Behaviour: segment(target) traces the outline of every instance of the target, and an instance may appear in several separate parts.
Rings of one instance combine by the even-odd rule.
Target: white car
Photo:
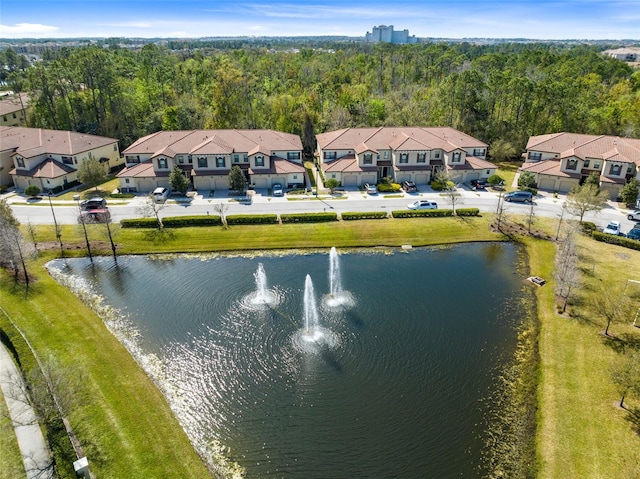
[[[640,209],[633,211],[632,212],[628,214],[627,218],[630,220],[640,221]]]
[[[272,195],[275,196],[282,196],[284,195],[283,186],[279,183],[274,183],[272,186]]]
[[[603,229],[603,233],[614,235],[620,235],[621,231],[621,225],[619,221],[612,221]]]
[[[164,187],[158,187],[152,192],[152,196],[156,202],[160,203],[161,202],[165,202],[168,197],[170,192],[168,188]]]
[[[412,203],[407,206],[409,209],[416,210],[433,209],[437,209],[438,207],[437,203],[433,201],[425,200],[419,200],[413,203]]]
[[[377,187],[374,185],[367,183],[365,183],[364,186],[363,186],[366,193],[371,195],[376,194],[377,194]]]

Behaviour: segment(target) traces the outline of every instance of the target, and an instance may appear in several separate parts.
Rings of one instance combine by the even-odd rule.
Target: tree
[[[304,127],[302,133],[303,155],[305,160],[312,160],[316,147],[316,138],[314,130],[314,126],[311,118],[308,113],[305,113]]]
[[[154,217],[157,221],[157,230],[162,231],[164,227],[162,220],[160,216],[160,212],[168,205],[165,203],[160,203],[156,202],[154,197],[150,195],[146,199],[143,205],[138,208],[138,212],[145,217]]]
[[[38,196],[40,194],[41,190],[40,186],[33,184],[31,184],[26,187],[24,191],[29,196],[33,198]]]
[[[587,177],[583,184],[584,185],[593,185],[597,188],[599,189],[600,185],[600,173],[595,171],[591,173],[587,176]]]
[[[632,179],[620,190],[620,196],[623,203],[630,206],[635,204],[639,193],[638,182],[636,179]]]
[[[228,227],[226,216],[226,213],[229,207],[229,205],[225,203],[218,203],[214,205],[214,209],[219,215],[221,219],[222,224],[225,229]]]
[[[612,370],[611,375],[614,383],[620,388],[621,396],[619,406],[624,409],[624,400],[627,393],[631,391],[640,394],[640,351],[635,351],[626,358]]]
[[[492,143],[489,153],[490,153],[491,159],[499,162],[506,161],[510,160],[516,156],[518,152],[515,146],[510,142],[506,140],[502,139],[498,139]]]
[[[190,185],[190,182],[184,174],[182,169],[175,165],[169,176],[170,185],[173,190],[179,192],[183,195],[186,193]]]
[[[340,184],[338,180],[334,178],[330,178],[325,182],[325,186],[331,190],[329,191],[333,194],[334,191],[339,185]]]
[[[97,186],[102,183],[107,179],[107,168],[105,163],[101,163],[98,159],[91,157],[90,158],[81,163],[77,171],[78,180],[82,183],[87,185],[90,187],[95,187],[97,191]]]
[[[450,186],[449,183],[451,182],[447,182],[443,191],[443,195],[448,203],[452,206],[453,215],[457,214],[456,213],[456,206],[464,203],[462,196],[456,191],[455,186]]]
[[[581,186],[574,187],[568,195],[566,203],[568,212],[573,215],[579,217],[579,222],[582,223],[584,216],[587,212],[594,211],[598,212],[606,206],[609,197],[605,191],[599,191],[598,187],[590,184],[585,184]]]
[[[578,257],[575,236],[576,230],[573,228],[567,231],[565,238],[558,248],[556,259],[556,266],[554,274],[555,284],[555,295],[562,300],[561,314],[565,312],[569,300],[574,290],[578,286],[580,279],[577,264]]]
[[[591,304],[595,312],[600,318],[605,320],[606,324],[603,334],[609,336],[609,329],[612,323],[618,323],[630,318],[632,315],[630,298],[623,293],[615,290],[612,286],[603,284],[590,298]]]
[[[537,182],[536,177],[533,173],[525,171],[521,173],[518,179],[518,185],[521,190],[536,189],[537,187]]]
[[[29,275],[26,266],[26,257],[30,253],[30,249],[23,239],[19,229],[19,224],[6,200],[0,199],[0,265],[11,269],[17,282],[20,269],[21,267],[24,276],[24,280],[27,288],[29,287]]]
[[[498,175],[496,174],[492,174],[487,180],[487,182],[494,187],[502,185],[504,183],[504,179]]]
[[[247,185],[246,179],[242,170],[238,165],[233,165],[229,173],[229,181],[230,189],[236,191],[241,192],[245,190]]]

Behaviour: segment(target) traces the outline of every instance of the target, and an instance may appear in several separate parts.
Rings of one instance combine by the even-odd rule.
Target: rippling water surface
[[[108,304],[120,309],[139,333],[138,348],[161,359],[165,384],[180,402],[180,418],[199,445],[215,439],[230,447],[233,459],[242,464],[250,478],[426,478],[478,477],[486,403],[499,369],[515,346],[515,328],[524,313],[519,309],[522,281],[515,272],[519,251],[511,244],[473,244],[439,250],[417,249],[406,252],[340,254],[341,282],[348,299],[337,306],[329,298],[329,253],[255,257],[181,258],[121,257],[117,268],[109,258],[99,258],[92,267],[86,259],[67,260],[64,272],[83,277]],[[316,340],[304,340],[303,295],[307,273],[313,281],[319,324]],[[257,267],[262,262],[271,304],[255,304]]]

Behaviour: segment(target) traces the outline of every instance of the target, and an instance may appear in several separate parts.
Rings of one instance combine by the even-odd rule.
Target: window
[[[264,157],[262,156],[256,156],[255,160],[256,162],[256,166],[264,166]]]
[[[529,152],[528,156],[529,160],[534,161],[540,161],[541,159],[541,153],[539,152]]]
[[[297,180],[298,179],[298,175],[296,174],[294,174],[293,177],[294,180]]]
[[[198,157],[197,161],[198,163],[198,167],[201,168],[205,168],[208,166],[208,162],[206,157]]]
[[[425,163],[426,161],[426,153],[418,153],[417,156],[417,163]]]
[[[224,168],[226,165],[225,158],[223,157],[217,157],[216,160],[216,167],[220,168]]]
[[[288,160],[293,161],[300,160],[300,152],[288,152],[287,154],[287,158]]]
[[[192,164],[192,155],[188,155],[187,160],[188,164]]]
[[[233,163],[239,163],[240,160],[239,155],[240,154],[234,154],[233,161]]]
[[[131,183],[130,182],[130,181],[127,177],[125,180],[126,185],[127,184]]]
[[[335,160],[337,157],[337,153],[335,152],[324,152],[324,159],[327,160]]]
[[[389,157],[389,151],[384,151],[383,153],[383,157],[384,159],[388,159]]]
[[[567,163],[566,169],[569,170],[576,170],[577,165],[577,161],[574,159],[569,159]]]
[[[158,161],[158,168],[161,169],[166,169],[167,167],[167,159],[165,158],[159,158]]]
[[[457,152],[453,152],[452,162],[460,162],[461,154],[459,151],[455,151]]]
[[[402,153],[400,156],[400,163],[408,163],[408,154],[406,153]]]
[[[114,144],[113,147],[113,151],[117,151],[117,144]]]
[[[61,157],[63,164],[68,165],[72,165],[73,163],[73,157],[63,156]]]
[[[126,156],[126,162],[129,163],[138,163],[140,162],[140,158],[139,155],[135,155],[137,156]]]
[[[612,166],[611,164],[610,173],[612,175],[619,176],[621,172],[621,165],[617,164],[613,164]]]
[[[243,162],[246,163],[250,162],[249,161],[248,156],[247,154],[244,154],[243,158]]]
[[[334,173],[333,173],[330,175],[332,176],[330,177],[335,179],[336,178],[336,174]]]
[[[439,159],[440,157],[440,151],[436,151],[434,155],[434,157],[435,159]]]
[[[78,158],[74,157],[74,164],[78,165],[76,164],[78,164],[77,159]]]
[[[588,159],[584,160],[584,162],[583,167],[585,168],[589,168],[590,162],[590,161],[591,160]]]
[[[24,159],[21,157],[16,157],[17,166],[21,168],[24,168]]]
[[[184,157],[181,155],[179,155],[178,158],[178,163],[180,164],[184,164]]]
[[[485,150],[483,149],[474,149],[473,154],[473,156],[477,156],[481,157],[485,155]]]
[[[594,163],[594,169],[595,169],[599,170],[601,167],[601,160],[595,160]]]
[[[372,154],[370,153],[365,153],[364,156],[363,164],[372,164]]]

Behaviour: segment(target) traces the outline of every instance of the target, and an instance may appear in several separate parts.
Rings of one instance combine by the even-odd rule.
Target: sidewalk
[[[37,421],[35,413],[25,396],[17,381],[22,381],[22,377],[19,372],[4,344],[0,343],[0,386],[6,402],[10,417],[14,425],[16,436],[23,460],[27,479],[54,479],[54,474],[50,453]]]

